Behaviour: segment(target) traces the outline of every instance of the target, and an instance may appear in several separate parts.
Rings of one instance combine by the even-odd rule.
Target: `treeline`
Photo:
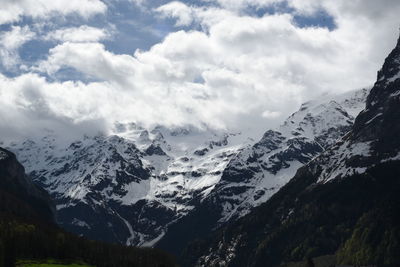
[[[143,248],[127,247],[120,245],[109,244],[96,241],[92,241],[66,232],[50,221],[46,220],[37,213],[36,208],[10,193],[4,191],[0,189],[0,267],[6,267],[15,266],[15,262],[20,259],[37,260],[52,259],[70,261],[81,261],[95,266],[120,267],[126,266],[133,267],[163,267],[176,266],[173,257],[166,253],[160,250],[149,248]]]
[[[52,201],[45,191],[29,184],[29,178],[25,175],[23,166],[16,160],[15,155],[8,151],[0,148],[0,152],[7,155],[0,160],[0,267],[6,267],[15,266],[16,260],[35,260],[40,261],[50,259],[61,261],[81,262],[100,267],[122,267],[126,266],[133,267],[163,267],[176,266],[173,257],[162,251],[149,248],[137,248],[92,241],[66,232],[55,224],[52,212]]]
[[[95,241],[91,241],[62,231],[49,225],[47,229],[43,229],[41,226],[13,221],[8,221],[3,218],[0,224],[0,267],[4,267],[15,266],[15,262],[19,259],[32,259],[36,260],[47,259],[82,261],[95,266],[108,266],[112,267],[133,266],[143,267],[147,266],[162,267],[175,266],[173,257],[159,250],[148,248],[140,248],[128,247],[103,243]]]

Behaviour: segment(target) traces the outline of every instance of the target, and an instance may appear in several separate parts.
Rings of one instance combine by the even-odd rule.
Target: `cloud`
[[[73,68],[86,75],[110,83],[117,95],[125,90],[130,92],[131,105],[142,108],[133,110],[131,114],[144,114],[148,115],[138,118],[132,115],[131,120],[140,120],[145,123],[165,123],[171,125],[190,123],[199,126],[206,124],[216,128],[239,128],[249,120],[241,120],[250,116],[257,120],[266,122],[279,119],[279,114],[286,114],[310,96],[336,88],[344,87],[345,81],[335,76],[344,69],[339,62],[332,62],[331,56],[340,61],[344,58],[340,55],[346,47],[335,41],[328,30],[315,28],[303,29],[297,28],[292,22],[292,17],[286,14],[256,18],[229,13],[224,19],[207,26],[209,32],[191,31],[180,31],[169,34],[162,43],[157,44],[147,51],[136,51],[134,55],[118,55],[107,51],[103,45],[96,43],[64,43],[50,50],[48,58],[39,64],[39,70],[52,74],[65,67]],[[115,119],[130,119],[113,112]],[[277,110],[277,112],[266,115],[265,110]],[[206,18],[210,13],[199,14],[199,18]],[[118,101],[113,105],[119,105]]]
[[[15,68],[20,61],[19,52],[18,54],[18,49],[27,42],[33,39],[36,34],[30,30],[31,29],[27,26],[22,27],[18,26],[12,26],[10,31],[5,31],[7,32],[0,33],[0,60],[3,66],[7,69]]]
[[[321,10],[325,10],[336,17],[342,18],[347,16],[364,17],[374,20],[383,18],[388,15],[390,16],[395,14],[397,9],[400,4],[397,0],[385,0],[381,1],[367,0],[356,0],[352,1],[338,0],[339,1],[331,0],[326,0],[322,1],[314,0],[293,0],[291,1],[287,1],[288,5],[294,8],[299,12],[306,13],[312,13]],[[276,2],[284,2],[284,0],[273,0]]]
[[[28,26],[21,27],[19,26],[12,26],[11,30],[7,32],[3,32],[0,36],[1,40],[1,45],[5,48],[10,50],[14,50],[19,48],[20,47],[25,43],[33,38],[35,35],[29,28]]]
[[[2,6],[0,10],[0,25],[19,21],[24,16],[35,18],[45,18],[62,15],[63,16],[75,13],[85,18],[88,18],[93,15],[106,12],[107,7],[101,0],[70,0],[66,1],[62,0],[2,0],[1,4]]]
[[[117,55],[105,50],[104,45],[99,43],[78,43],[66,42],[51,49],[50,48],[48,59],[40,63],[37,69],[44,71],[51,75],[55,73],[64,67],[71,67],[89,76],[100,80],[112,82],[116,85],[126,86],[133,75],[136,62],[134,58],[128,55]]]
[[[299,0],[288,2],[293,12],[252,16],[244,11],[250,6],[269,6],[283,1],[237,1],[237,6],[229,6],[233,1],[221,0],[215,5],[188,5],[175,1],[153,9],[157,16],[176,20],[176,27],[185,26],[187,30],[177,30],[168,34],[164,39],[147,50],[138,50],[133,54],[117,54],[105,45],[97,42],[103,38],[102,30],[85,26],[68,29],[61,29],[47,35],[62,42],[49,50],[47,57],[30,68],[38,74],[27,73],[15,78],[1,77],[0,95],[3,109],[0,113],[3,121],[30,121],[33,117],[40,121],[74,124],[97,122],[105,129],[115,121],[132,121],[149,125],[160,124],[174,126],[189,124],[199,127],[225,128],[239,130],[247,128],[265,130],[275,125],[290,113],[296,110],[302,102],[326,92],[338,93],[371,85],[385,57],[393,47],[397,36],[399,3],[387,0],[390,5],[378,5],[372,0],[347,2],[343,0],[329,1]],[[323,10],[333,17],[337,26],[334,30],[318,27],[301,27],[295,22],[294,15],[311,14]],[[66,69],[72,69],[98,82],[57,81],[58,73]],[[53,76],[53,83],[43,78],[44,74]]]
[[[75,138],[74,132],[82,134],[82,131],[90,133],[100,131],[105,131],[104,114],[98,113],[98,105],[108,103],[100,103],[100,99],[107,99],[106,95],[110,94],[105,84],[98,83],[86,84],[79,82],[49,83],[46,79],[35,74],[26,74],[13,78],[8,78],[0,74],[0,131],[2,134],[2,141],[7,140],[24,137],[35,136],[41,136],[43,129],[53,130],[59,133],[69,133],[65,137]]]
[[[176,24],[176,26],[188,26],[192,23],[193,19],[192,8],[191,8],[183,3],[178,1],[174,1],[164,5],[163,5],[155,9],[156,12],[160,13],[162,17],[166,18],[167,17],[175,18],[177,19]]]
[[[104,29],[92,27],[85,25],[78,27],[74,27],[59,29],[48,33],[45,37],[46,40],[52,40],[64,42],[97,42],[108,38],[110,34]]]
[[[230,10],[233,11],[240,12],[249,7],[253,7],[258,8],[268,7],[274,4],[279,3],[285,2],[285,0],[205,0],[203,1],[217,3],[218,5],[224,9]]]
[[[263,117],[268,118],[276,118],[280,116],[281,114],[282,113],[275,111],[271,111],[267,110],[263,112],[262,115]]]
[[[200,24],[204,27],[203,30],[207,30],[207,28],[223,20],[227,17],[234,15],[231,9],[225,9],[213,6],[206,6],[208,7],[201,6],[187,5],[182,2],[177,1],[173,1],[166,4],[158,7],[152,10],[160,17],[163,18],[171,18],[176,20],[175,26],[179,27],[182,26],[189,26],[193,23]]]

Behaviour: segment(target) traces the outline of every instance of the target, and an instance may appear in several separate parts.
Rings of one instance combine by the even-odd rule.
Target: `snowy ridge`
[[[354,122],[355,116],[364,108],[368,90],[363,89],[341,95],[331,96],[325,96],[301,105],[300,109],[287,118],[283,124],[275,130],[267,131],[261,140],[251,147],[247,147],[232,160],[225,170],[221,180],[210,197],[215,199],[209,202],[215,202],[222,207],[222,214],[219,223],[223,223],[244,216],[253,208],[266,201],[293,177],[299,167],[307,163],[333,144],[350,130]]]
[[[378,78],[367,99],[366,106],[358,116],[352,131],[339,142],[332,147],[309,164],[314,173],[319,174],[318,182],[323,183],[342,178],[355,174],[361,174],[378,163],[397,160],[400,152],[399,149],[398,136],[395,134],[398,129],[398,107],[400,103],[400,38],[398,44],[386,59],[382,68],[378,73]]]
[[[360,111],[364,109],[366,100],[369,90],[365,89],[355,91],[335,96],[324,95],[320,98],[301,105],[300,109],[289,117],[278,130],[284,135],[288,137],[293,136],[302,136],[320,143],[325,148],[335,143],[343,134],[344,128],[349,128],[354,122],[354,120]],[[336,131],[339,127],[342,131]]]
[[[57,137],[49,131],[41,140],[27,140],[21,143],[13,143],[8,146],[16,153],[30,175],[50,192],[56,201],[60,224],[75,232],[94,235],[99,231],[119,231],[113,228],[124,227],[123,233],[116,234],[109,240],[135,245],[150,245],[160,239],[168,225],[194,208],[190,202],[195,197],[206,197],[218,182],[228,162],[249,140],[243,140],[242,134],[231,134],[212,131],[201,131],[193,128],[169,129],[159,126],[151,130],[147,130],[133,123],[126,124],[116,123],[114,132],[110,135],[86,136],[66,146],[56,144]],[[102,225],[107,225],[109,230],[96,228],[91,221],[90,212],[99,214],[99,210],[110,218],[103,221]],[[91,209],[82,213],[81,209]],[[115,220],[120,220],[119,224],[115,225]]]
[[[340,142],[333,147],[315,160],[315,162],[311,162],[309,166],[313,166],[316,162],[322,170],[320,174],[318,179],[318,183],[326,183],[336,178],[341,178],[352,175],[357,174],[362,174],[367,170],[367,166],[353,166],[347,163],[350,159],[355,160],[359,158],[364,158],[369,156],[371,147],[369,142],[361,143],[354,143],[347,141],[343,141],[345,142]]]

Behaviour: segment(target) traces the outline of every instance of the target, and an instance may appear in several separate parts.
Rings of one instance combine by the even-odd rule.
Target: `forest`
[[[8,267],[15,266],[17,261],[22,260],[34,260],[53,259],[64,262],[83,262],[90,265],[101,267],[101,266],[120,267],[126,266],[135,267],[163,267],[176,266],[172,256],[160,250],[149,248],[137,248],[114,244],[109,244],[97,241],[93,241],[68,233],[61,229],[51,221],[45,220],[37,213],[37,209],[14,195],[4,190],[0,189],[0,267]]]

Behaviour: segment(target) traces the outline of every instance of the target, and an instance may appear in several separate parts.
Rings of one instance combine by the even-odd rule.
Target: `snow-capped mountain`
[[[174,239],[179,225],[185,224],[184,218],[198,218],[197,212],[205,210],[208,223],[203,225],[203,230],[212,229],[219,225],[247,214],[252,208],[264,202],[289,181],[299,167],[313,158],[350,129],[356,115],[363,107],[368,90],[364,89],[342,95],[324,96],[319,99],[305,103],[278,128],[266,132],[261,140],[256,143],[241,133],[230,133],[186,127],[171,129],[160,126],[147,129],[133,123],[116,123],[112,133],[87,136],[66,145],[59,143],[56,136],[50,131],[41,139],[9,144],[9,149],[15,152],[31,177],[48,191],[55,200],[57,207],[58,223],[68,230],[91,238],[133,245],[151,246],[161,240],[168,229],[168,236],[160,245],[168,244],[170,239]],[[200,234],[200,230],[188,234],[185,238]],[[207,214],[210,209],[215,212]]]
[[[400,37],[397,45],[387,58],[382,68],[378,73],[378,79],[367,98],[365,108],[357,117],[350,131],[338,141],[297,171],[292,179],[267,201],[237,221],[231,222],[212,234],[209,239],[192,243],[187,249],[182,261],[188,266],[281,266],[285,263],[324,256],[327,265],[337,266],[354,265],[397,266],[400,262],[398,238],[398,226],[400,222],[400,204],[398,200],[400,167]],[[325,137],[320,139],[316,135],[314,140],[331,140]]]
[[[158,243],[159,247],[179,255],[187,243],[206,234],[220,226],[233,221],[247,214],[254,208],[266,201],[291,179],[299,168],[317,156],[350,130],[354,122],[355,117],[365,106],[365,102],[368,92],[367,88],[344,94],[325,96],[301,105],[300,109],[287,118],[278,129],[267,131],[259,141],[252,145],[245,147],[236,155],[230,161],[223,172],[221,178],[210,193],[205,197],[199,200],[194,209],[185,217],[170,227],[165,237]]]
[[[341,178],[351,175],[364,173],[370,167],[381,162],[391,161],[400,159],[400,139],[398,133],[400,132],[399,123],[400,86],[400,38],[397,45],[386,59],[382,68],[378,73],[377,81],[368,97],[366,107],[357,118],[352,132],[310,164],[310,168],[319,173],[319,182],[324,183],[328,182],[334,179]]]
[[[289,117],[278,129],[267,131],[259,142],[252,146],[245,149],[234,158],[227,166],[220,181],[214,191],[220,200],[225,202],[222,220],[224,223],[232,217],[237,218],[247,214],[251,209],[267,200],[293,177],[299,167],[305,164],[336,142],[336,140],[345,135],[352,127],[355,117],[365,106],[365,102],[368,92],[367,88],[337,96],[324,97],[301,105],[300,109]]]
[[[57,205],[57,220],[67,230],[93,238],[133,245],[151,245],[161,237],[170,223],[185,215],[194,207],[191,202],[194,198],[207,196],[219,180],[223,171],[230,160],[249,140],[243,140],[241,134],[229,134],[209,130],[203,131],[190,127],[175,129],[169,129],[159,126],[149,131],[133,123],[127,124],[117,123],[113,134],[107,135],[87,136],[66,146],[58,144],[56,136],[50,132],[40,140],[27,140],[21,143],[12,143],[8,147],[16,153],[32,178],[50,192]]]

